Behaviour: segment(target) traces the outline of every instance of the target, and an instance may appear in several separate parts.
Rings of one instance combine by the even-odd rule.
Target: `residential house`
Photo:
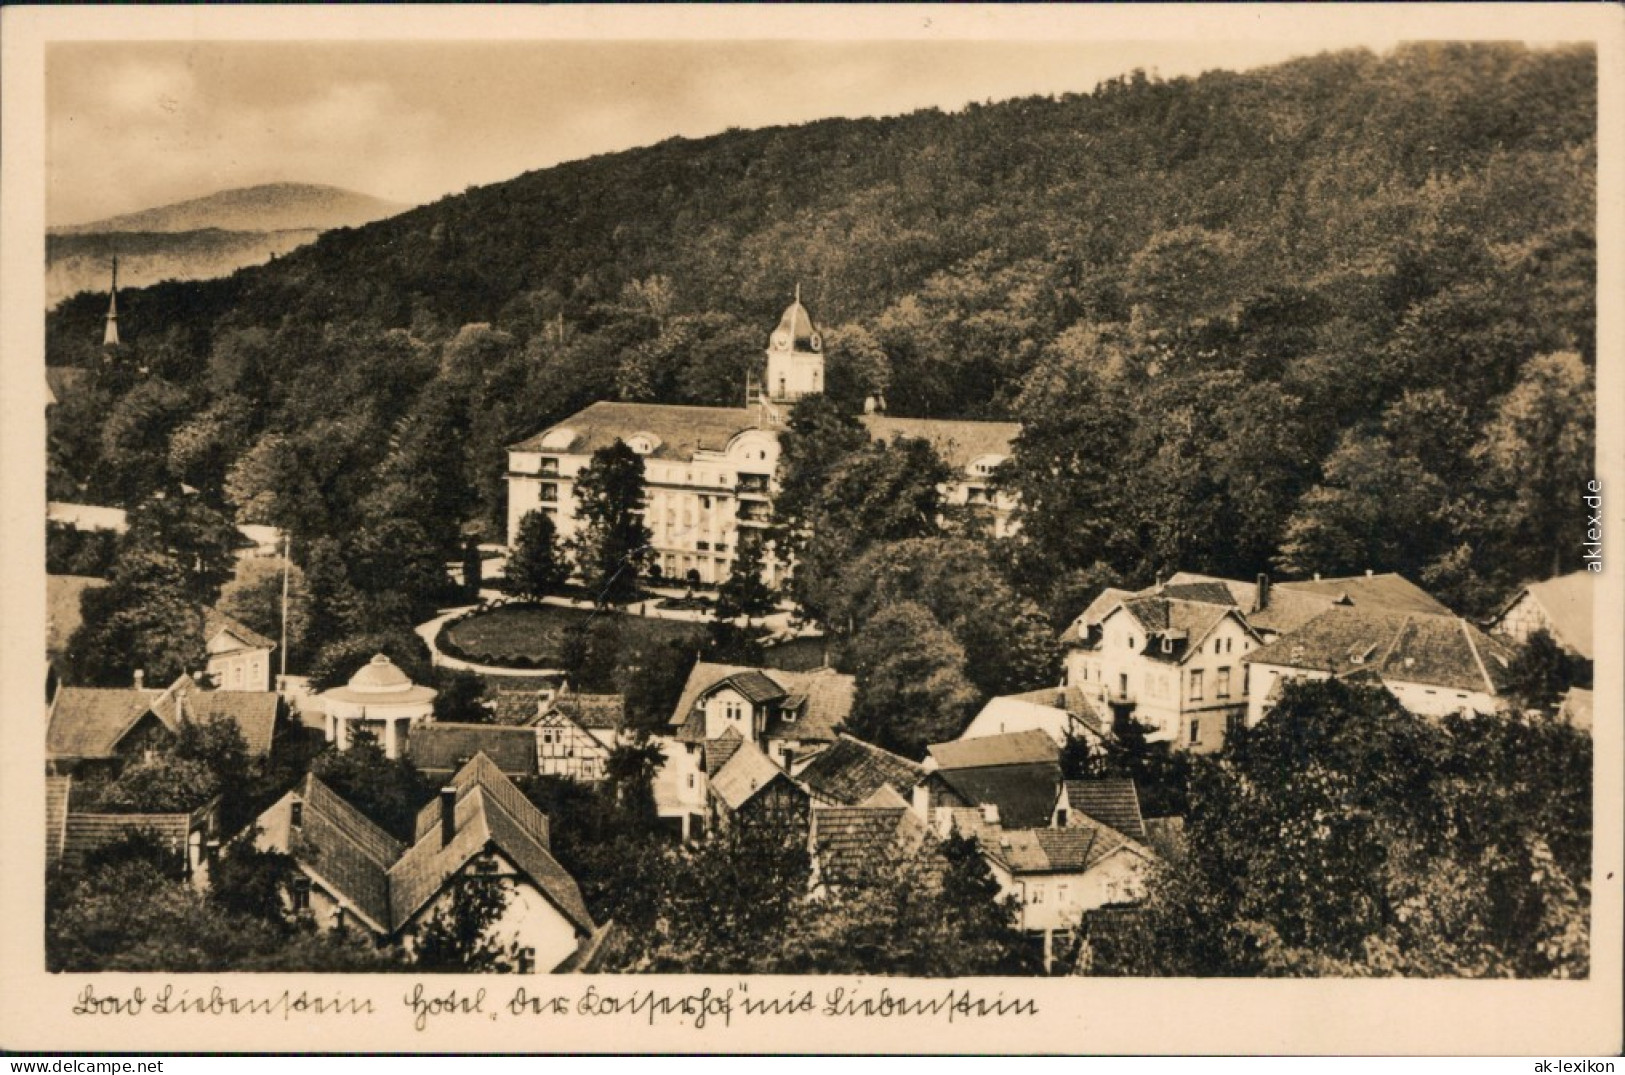
[[[1041,730],[1061,747],[1074,738],[1098,743],[1109,730],[1110,718],[1079,686],[1058,688],[1048,688],[990,699],[961,734],[960,739],[972,739],[1027,730]]]
[[[1492,618],[1489,631],[1521,645],[1537,630],[1544,630],[1570,655],[1589,663],[1595,658],[1593,613],[1596,578],[1592,572],[1581,570],[1559,577],[1527,584]]]
[[[704,782],[718,770],[713,760],[736,747],[733,737],[754,744],[779,768],[793,773],[799,760],[835,742],[840,729],[850,714],[855,695],[854,678],[827,669],[799,672],[697,662],[690,673],[669,726],[670,735],[662,740],[667,759],[655,787],[658,810],[690,838],[708,811]]]
[[[722,831],[738,826],[769,825],[783,826],[786,831],[805,832],[808,824],[809,796],[805,789],[775,764],[756,746],[739,738],[729,757],[710,777],[708,783],[712,809],[711,819],[713,830]]]
[[[399,941],[411,948],[418,928],[452,905],[459,886],[485,878],[499,879],[507,895],[506,909],[490,928],[493,938],[518,944],[522,971],[545,971],[580,965],[583,951],[602,940],[574,880],[550,854],[550,823],[487,756],[480,752],[462,767],[416,816],[413,841],[407,846],[386,833],[311,775],[258,818],[256,840],[261,848],[285,852],[295,859],[306,882],[294,891],[295,908],[322,925],[357,929],[381,941]]]
[[[307,775],[303,782],[267,808],[258,818],[252,836],[258,849],[289,854],[301,872],[301,880],[293,886],[291,910],[322,928],[350,929],[383,941],[392,933],[387,871],[405,852],[405,847],[313,775]]]
[[[1037,729],[928,746],[924,779],[914,788],[912,806],[916,814],[942,835],[946,835],[953,809],[975,808],[988,823],[1014,828],[1032,828],[1049,824],[1062,779],[1058,747],[1047,734]]]
[[[412,729],[432,719],[436,689],[416,685],[384,654],[377,654],[353,675],[345,686],[327,690],[317,696],[324,710],[326,738],[341,750],[348,749],[354,732],[361,730],[373,735],[382,745],[386,757],[393,759],[403,754],[407,737]]]
[[[491,928],[493,937],[512,939],[519,945],[521,970],[550,971],[560,967],[592,939],[597,930],[574,879],[551,855],[549,821],[485,755],[476,755],[417,816],[414,841],[387,873],[391,931],[411,947],[416,930],[453,904],[458,886],[485,879],[499,879],[508,895],[507,907]]]
[[[1376,678],[1410,711],[1435,716],[1458,712],[1493,712],[1504,707],[1509,665],[1514,653],[1510,643],[1485,633],[1460,617],[1337,605],[1247,656],[1251,684],[1247,719],[1249,726],[1263,719],[1288,679]]]
[[[975,826],[972,832],[1004,896],[1014,897],[1019,908],[1018,927],[1026,931],[1046,933],[1076,929],[1086,913],[1105,906],[1135,903],[1145,898],[1148,872],[1156,857],[1147,847],[1108,826],[1074,819],[1066,828],[1010,828],[988,825]]]
[[[61,687],[48,707],[47,760],[51,769],[84,777],[115,775],[129,759],[149,756],[172,743],[183,718],[205,723],[218,719],[229,720],[239,728],[250,757],[265,757],[272,750],[281,709],[281,699],[273,692],[229,692],[202,689],[191,677],[181,676],[166,689]]]
[[[610,753],[623,742],[625,725],[624,698],[618,694],[581,694],[566,692],[545,708],[534,724],[538,741],[540,772],[585,781],[596,781],[604,778]]]
[[[271,655],[278,643],[254,631],[232,617],[213,608],[203,609],[208,672],[219,689],[237,691],[265,691],[271,687]]]
[[[436,780],[449,777],[464,767],[477,755],[484,754],[505,776],[516,779],[539,774],[539,733],[537,728],[430,721],[414,728],[407,742],[407,755],[419,770]]]
[[[912,802],[913,789],[925,776],[925,769],[919,764],[842,732],[833,744],[816,754],[795,775],[810,794],[814,807],[882,805],[889,806],[907,805]]]
[[[1299,628],[1330,608],[1353,607],[1448,615],[1448,608],[1399,575],[1380,574],[1274,583],[1262,574],[1255,584],[1181,572],[1160,585],[1137,591],[1106,589],[1063,633],[1066,685],[1079,687],[1092,699],[1111,708],[1115,719],[1131,719],[1151,728],[1147,738],[1205,752],[1221,747],[1226,732],[1247,719],[1249,688],[1245,656],[1258,647]]]

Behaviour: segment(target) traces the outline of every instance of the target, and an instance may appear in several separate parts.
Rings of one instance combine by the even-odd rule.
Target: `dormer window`
[[[1173,647],[1171,638],[1164,636],[1161,641],[1161,650],[1164,654],[1168,654],[1172,652]]]
[[[638,455],[648,455],[657,449],[661,443],[660,439],[651,433],[645,432],[634,433],[625,443]]]

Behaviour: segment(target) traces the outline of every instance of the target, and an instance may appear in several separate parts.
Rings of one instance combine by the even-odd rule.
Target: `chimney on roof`
[[[457,788],[453,786],[442,787],[439,793],[441,842],[442,847],[448,845],[452,840],[455,834],[455,809],[457,797]]]
[[[987,803],[980,806],[983,821],[991,825],[995,825],[999,824],[999,810],[997,804]]]
[[[133,674],[133,683],[134,689],[139,690],[144,689],[144,673],[142,669],[136,669]]]
[[[1270,576],[1266,573],[1260,573],[1257,577],[1255,604],[1254,611],[1261,611],[1268,607],[1270,592]]]

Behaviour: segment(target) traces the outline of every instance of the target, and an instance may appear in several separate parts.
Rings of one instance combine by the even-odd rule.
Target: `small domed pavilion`
[[[353,734],[359,728],[376,735],[389,759],[399,758],[411,726],[431,719],[437,690],[415,684],[386,655],[378,654],[352,676],[345,686],[320,693],[326,712],[326,738],[341,750],[348,749]]]

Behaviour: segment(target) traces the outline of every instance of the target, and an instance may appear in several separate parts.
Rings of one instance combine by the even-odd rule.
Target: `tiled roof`
[[[782,780],[794,786],[787,775],[761,751],[752,744],[741,742],[728,761],[710,778],[710,790],[731,810],[736,811],[760,791],[776,780]]]
[[[1120,849],[1135,846],[1123,835],[1104,825],[1084,825],[1064,829],[1042,828],[1002,828],[984,827],[975,833],[979,844],[987,856],[1014,874],[1083,873]]]
[[[871,438],[878,441],[889,441],[901,437],[922,439],[930,443],[939,457],[956,472],[963,472],[977,459],[988,455],[1007,457],[1011,455],[1013,443],[1022,430],[1018,423],[902,418],[878,414],[869,414],[859,417]]]
[[[1321,671],[1338,677],[1357,671],[1376,670],[1386,679],[1467,691],[1497,693],[1504,687],[1512,648],[1459,618],[1335,605],[1303,626],[1244,657],[1247,662]]]
[[[1360,608],[1452,616],[1451,610],[1418,586],[1396,573],[1383,573],[1334,578],[1277,582],[1272,587],[1272,591],[1285,590],[1328,598]]]
[[[242,733],[250,757],[267,756],[272,747],[281,698],[275,691],[255,691],[197,690],[187,696],[187,714],[194,720],[205,723],[217,719],[230,720]]]
[[[493,720],[496,724],[513,727],[534,724],[540,715],[540,701],[537,690],[514,690],[498,689],[491,698]]]
[[[501,771],[489,757],[477,752],[445,785],[456,789],[460,800],[481,786],[510,814],[535,833],[544,847],[550,847],[550,821]],[[414,840],[421,839],[426,833],[439,831],[440,821],[440,804],[437,796],[422,807],[415,818]]]
[[[742,673],[753,672],[775,684],[784,695],[801,694],[807,699],[804,711],[793,720],[777,719],[770,722],[765,734],[769,738],[790,738],[811,741],[833,741],[850,713],[855,697],[855,679],[826,668],[800,672],[717,664],[702,661],[695,664],[688,677],[670,723],[683,729],[676,734],[679,741],[694,742],[703,736],[703,726],[691,722],[696,704],[722,682]]]
[[[531,727],[441,722],[427,722],[412,728],[408,738],[408,751],[413,763],[426,773],[452,773],[468,763],[476,754],[484,754],[505,774],[511,776],[529,776],[538,773],[537,732]]]
[[[714,691],[727,688],[738,692],[754,705],[783,698],[787,695],[786,689],[761,671],[753,669],[733,674],[710,690]]]
[[[1123,607],[1150,635],[1162,635],[1175,640],[1170,656],[1180,661],[1222,620],[1237,613],[1233,606],[1155,596],[1133,598],[1124,602]],[[1143,651],[1144,655],[1154,659],[1159,656],[1159,648],[1148,644]]]
[[[213,607],[206,607],[202,609],[204,623],[205,639],[211,640],[223,631],[228,632],[244,643],[245,648],[256,649],[274,649],[277,643],[252,629],[240,621]]]
[[[71,811],[66,814],[62,848],[63,859],[71,864],[77,863],[85,854],[137,832],[150,832],[173,854],[182,857],[186,856],[188,836],[192,827],[192,816],[187,813],[131,814],[80,813]]]
[[[1180,571],[1160,585],[1133,592],[1108,587],[1061,635],[1062,644],[1077,645],[1086,643],[1089,628],[1101,622],[1119,603],[1132,604],[1131,611],[1150,631],[1179,626],[1191,631],[1193,642],[1200,635],[1193,623],[1179,623],[1180,614],[1133,602],[1159,598],[1205,605],[1235,607],[1247,624],[1256,630],[1279,634],[1296,629],[1337,603],[1374,610],[1382,609],[1449,615],[1449,610],[1426,592],[1397,574],[1376,574],[1317,580],[1275,581],[1270,584],[1265,608],[1257,608],[1258,584]],[[1190,612],[1186,617],[1200,621],[1208,615]]]
[[[868,801],[882,788],[890,788],[906,800],[925,772],[918,764],[851,736],[842,733],[834,743],[820,752],[799,774],[799,779],[820,799],[844,805],[860,805]]]
[[[66,823],[72,782],[69,776],[46,776],[46,854],[48,866],[54,866],[61,859],[65,841]]]
[[[1039,730],[1022,731],[929,745],[928,752],[939,768],[945,770],[1041,763],[1058,764],[1059,749],[1051,738]]]
[[[390,931],[387,871],[403,852],[405,847],[313,775],[309,774],[301,787],[283,797],[259,816],[256,844],[263,849],[286,852],[318,878],[330,891],[353,906],[379,933]],[[302,803],[300,825],[296,830],[292,822],[292,805],[296,798]]]
[[[155,696],[151,710],[172,730],[177,730],[182,717],[198,723],[208,723],[216,719],[228,720],[236,724],[243,736],[249,756],[267,756],[272,746],[281,700],[277,692],[206,690],[188,675],[181,675],[166,689]]]
[[[106,586],[107,580],[89,576],[47,575],[47,656],[53,658],[65,652],[69,639],[82,623],[81,600],[85,591]]]
[[[708,776],[713,776],[726,765],[745,743],[743,737],[735,727],[729,726],[719,735],[704,742],[701,747],[703,765]]]
[[[511,451],[544,451],[589,454],[639,433],[652,434],[660,443],[649,455],[661,460],[691,461],[698,450],[723,452],[732,438],[740,433],[758,428],[763,416],[755,409],[682,406],[638,403],[598,402],[511,447]],[[566,430],[573,434],[564,448],[543,446],[549,433]]]
[[[929,778],[939,781],[967,806],[993,805],[997,807],[1000,824],[1017,828],[1038,827],[1048,824],[1061,782],[1061,771],[1057,762],[936,770]]]
[[[494,847],[542,892],[578,930],[587,935],[596,929],[575,881],[549,853],[547,819],[481,754],[452,780],[459,792],[454,811],[454,830],[451,840],[442,842],[439,800],[433,801],[419,814],[416,841],[389,871],[391,929],[401,929],[440,892],[446,883],[488,847]]]
[[[1073,821],[1079,813],[1142,842],[1146,841],[1147,835],[1134,780],[1127,778],[1101,778],[1089,780],[1069,780],[1064,782],[1064,790],[1069,805],[1074,814]]]
[[[151,709],[159,692],[147,690],[63,687],[58,690],[51,709],[47,740],[48,755],[55,758],[96,759],[114,757],[118,743]]]
[[[1171,599],[1221,605],[1234,607],[1236,603],[1232,590],[1222,581],[1217,579],[1176,583],[1171,582],[1164,585],[1161,591],[1162,595]]]
[[[907,841],[917,838],[923,830],[910,810],[900,807],[828,807],[811,811],[810,840],[824,883],[842,884],[860,880],[866,871],[893,854]]]
[[[580,726],[587,729],[617,731],[623,727],[625,719],[624,695],[618,694],[584,694],[568,693],[557,701],[557,708],[568,715]]]

